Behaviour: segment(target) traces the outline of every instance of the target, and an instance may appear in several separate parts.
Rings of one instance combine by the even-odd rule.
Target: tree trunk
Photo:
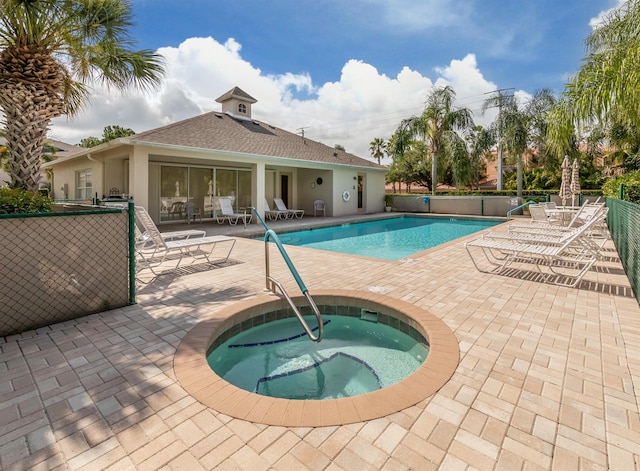
[[[433,152],[432,163],[432,195],[436,195],[437,181],[437,162],[438,158],[437,153]]]
[[[56,99],[52,105],[51,98],[46,91],[42,91],[31,85],[20,83],[0,82],[0,105],[4,111],[7,129],[7,145],[9,156],[8,169],[11,180],[9,184],[11,188],[20,189],[37,192],[40,179],[40,172],[41,158],[48,128],[51,118],[60,114],[60,102]]]
[[[64,95],[64,82],[65,72],[48,53],[39,51],[37,46],[26,45],[6,48],[0,53],[0,107],[4,113],[7,130],[7,145],[9,156],[8,168],[10,176],[10,187],[37,192],[40,179],[41,158],[48,128],[51,119],[62,114],[65,110]]]
[[[517,195],[518,197],[522,197],[523,184],[523,164],[522,155],[519,155],[517,161]]]

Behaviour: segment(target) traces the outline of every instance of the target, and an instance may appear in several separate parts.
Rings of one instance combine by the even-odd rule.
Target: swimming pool
[[[389,260],[398,260],[413,254],[499,224],[504,222],[500,220],[437,218],[403,216],[403,217],[308,230],[279,234],[279,238],[283,244],[302,246],[329,251]]]

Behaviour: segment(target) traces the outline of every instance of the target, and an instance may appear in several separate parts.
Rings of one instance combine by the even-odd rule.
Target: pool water
[[[401,217],[396,218],[288,233],[279,234],[280,241],[284,244],[309,247],[329,251],[389,260],[398,260],[416,253],[496,225],[504,221],[488,220],[472,220],[417,217]]]
[[[222,378],[240,388],[266,396],[290,399],[333,399],[358,395],[377,390],[395,383],[413,373],[424,361],[428,354],[428,345],[390,326],[354,317],[334,315],[324,315],[324,338],[318,343],[312,342],[304,332],[297,318],[280,319],[252,328],[233,337],[217,347],[206,356],[209,366]],[[309,325],[313,327],[315,319],[308,318]]]

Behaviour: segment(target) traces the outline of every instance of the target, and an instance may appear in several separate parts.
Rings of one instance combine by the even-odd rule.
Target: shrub
[[[620,183],[625,185],[624,199],[631,202],[640,203],[640,171],[631,171],[633,172],[628,172],[616,178],[610,179],[604,184],[602,188],[604,196],[617,198],[619,194]]]
[[[48,197],[31,192],[6,188],[0,188],[0,214],[16,214],[29,213],[52,212],[53,201]]]

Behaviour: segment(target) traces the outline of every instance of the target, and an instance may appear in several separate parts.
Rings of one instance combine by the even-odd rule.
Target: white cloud
[[[167,47],[158,50],[166,59],[167,73],[161,87],[152,94],[132,91],[125,95],[95,87],[91,105],[72,121],[60,117],[52,123],[50,137],[71,143],[77,143],[84,137],[101,135],[106,125],[120,125],[140,132],[193,116],[203,112],[221,109],[214,99],[237,85],[259,101],[252,108],[254,117],[292,132],[297,132],[304,127],[306,136],[332,146],[339,143],[351,152],[363,157],[369,157],[369,143],[376,137],[389,138],[402,119],[421,112],[431,86],[449,84],[455,89],[461,105],[474,109],[480,109],[486,93],[497,86],[484,78],[472,53],[436,70],[437,77],[433,80],[405,66],[394,78],[381,73],[372,65],[352,59],[343,66],[339,81],[314,85],[309,74],[266,75],[241,57],[241,45],[231,38],[223,44],[209,38],[188,38],[176,48]],[[475,116],[477,121],[488,121],[488,117]]]

